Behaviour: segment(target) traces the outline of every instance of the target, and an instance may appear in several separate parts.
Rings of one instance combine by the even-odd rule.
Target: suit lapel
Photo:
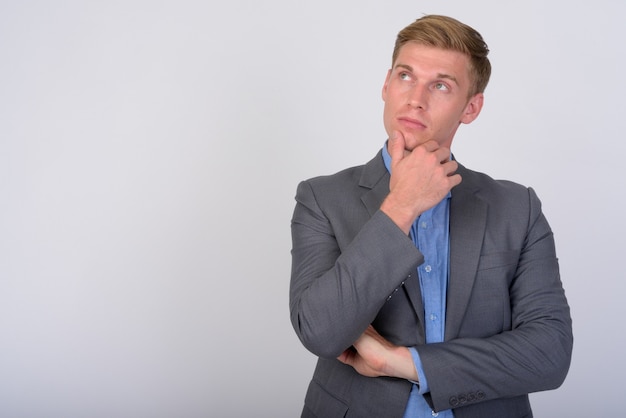
[[[463,180],[461,184],[453,189],[450,208],[450,272],[447,295],[447,301],[445,335],[446,341],[457,337],[461,326],[464,314],[468,305],[476,275],[486,225],[487,213],[487,204],[476,195],[476,187],[471,183],[472,173],[461,166],[457,172],[461,174]]]
[[[367,209],[370,216],[373,216],[375,212],[379,210],[381,204],[389,192],[389,174],[385,168],[382,156],[382,151],[379,151],[376,156],[365,165],[359,182],[359,186],[367,189],[362,196],[361,199]]]

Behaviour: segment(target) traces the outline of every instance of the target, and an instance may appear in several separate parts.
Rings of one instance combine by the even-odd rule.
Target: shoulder
[[[298,187],[298,192],[308,189],[316,194],[322,194],[331,198],[337,198],[346,197],[351,193],[362,193],[364,189],[370,189],[389,176],[382,159],[380,150],[373,159],[365,164],[350,167],[329,175],[322,175],[310,178],[301,182]]]
[[[359,185],[359,180],[362,175],[364,165],[347,168],[332,174],[313,177],[300,182],[297,188],[296,197],[296,201],[307,206],[315,205],[326,209],[344,205],[348,202],[358,198],[363,193]]]
[[[457,202],[463,202],[467,199],[479,198],[490,208],[489,212],[491,217],[496,217],[500,216],[510,220],[519,217],[526,220],[541,214],[541,202],[533,188],[510,180],[496,179],[484,173],[468,169],[463,166],[459,165],[458,173],[461,174],[462,180],[461,184],[454,189],[452,193],[454,199],[456,191]]]
[[[461,175],[463,188],[469,192],[478,194],[480,196],[489,197],[490,199],[506,199],[504,200],[528,199],[528,195],[531,188],[522,184],[508,180],[499,179],[495,179],[487,174],[469,169],[459,164],[458,173]]]
[[[316,187],[321,186],[326,186],[339,183],[358,183],[363,171],[365,165],[359,165],[357,166],[349,167],[335,173],[316,176],[303,181],[306,182]]]

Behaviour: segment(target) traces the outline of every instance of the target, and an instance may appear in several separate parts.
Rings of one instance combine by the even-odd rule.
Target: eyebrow
[[[459,85],[457,78],[451,75],[443,73],[438,73],[437,75],[437,79],[445,79],[453,81],[455,84]],[[414,68],[409,65],[405,64],[396,64],[394,68],[394,70],[398,68],[402,68],[407,70],[411,72],[414,72]]]
[[[393,69],[394,70],[401,68],[413,73],[414,72],[413,68],[409,65],[403,64],[396,64]]]

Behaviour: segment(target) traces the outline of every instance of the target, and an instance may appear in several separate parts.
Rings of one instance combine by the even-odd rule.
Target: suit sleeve
[[[290,287],[290,311],[292,325],[304,346],[319,357],[336,358],[357,339],[374,319],[386,300],[423,261],[423,257],[410,240],[383,212],[378,211],[361,226],[349,243],[339,243],[333,223],[344,226],[351,219],[343,219],[346,212],[322,207],[310,182],[302,182],[297,189],[296,204],[292,220],[292,269]]]
[[[440,410],[458,407],[481,401],[516,396],[538,391],[553,389],[561,385],[568,371],[571,357],[573,341],[570,313],[560,278],[552,232],[542,212],[539,200],[532,189],[528,189],[529,209],[528,224],[516,268],[508,288],[511,317],[510,329],[496,335],[483,337],[463,337],[437,344],[422,345],[417,347],[430,387],[430,400],[435,410]],[[469,318],[464,321],[480,321],[479,317]]]

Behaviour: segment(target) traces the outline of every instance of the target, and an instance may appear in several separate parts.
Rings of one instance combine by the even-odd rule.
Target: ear
[[[387,97],[387,90],[391,75],[392,70],[390,69],[389,69],[386,76],[384,84],[382,90],[382,98],[386,103]]]
[[[478,93],[473,96],[469,100],[463,113],[460,121],[461,123],[468,124],[472,122],[477,118],[480,113],[483,106],[484,97],[484,93]]]

